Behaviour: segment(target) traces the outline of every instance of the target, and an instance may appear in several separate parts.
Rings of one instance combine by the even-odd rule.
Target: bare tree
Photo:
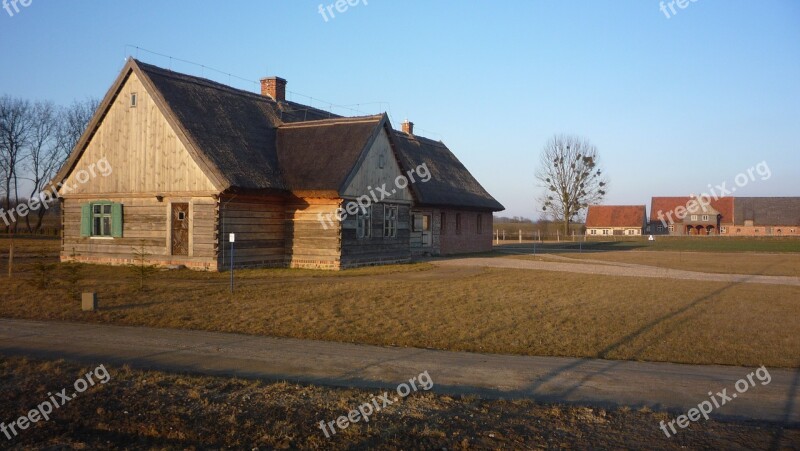
[[[31,131],[31,124],[30,117],[31,105],[29,101],[15,98],[5,95],[0,98],[0,174],[6,210],[10,210],[12,206],[12,189],[15,195],[14,199],[16,203],[19,187],[18,182],[20,166],[20,160],[24,158],[23,151],[24,147],[29,143]],[[18,227],[15,221],[14,230]]]
[[[30,137],[29,142],[25,149],[25,168],[31,187],[29,199],[39,196],[62,162],[59,145],[59,121],[60,115],[59,111],[52,102],[36,102],[30,112]],[[44,216],[48,207],[40,206],[37,211],[37,218],[35,226],[31,227],[30,215],[26,215],[26,225],[29,232],[33,232],[41,227]],[[50,195],[45,198],[50,200]]]
[[[76,100],[69,106],[62,110],[59,118],[58,143],[60,160],[57,165],[58,169],[64,164],[86,129],[100,103],[98,99],[94,98],[89,98],[82,101]]]
[[[566,135],[556,135],[547,142],[542,152],[539,166],[536,177],[544,191],[540,198],[543,211],[552,218],[563,223],[564,232],[568,234],[570,224],[588,205],[600,202],[605,197],[608,181],[603,176],[598,164],[597,148],[587,140],[576,136]]]

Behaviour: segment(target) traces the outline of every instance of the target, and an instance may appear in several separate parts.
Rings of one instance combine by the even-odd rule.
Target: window
[[[447,213],[443,212],[441,214],[440,222],[441,220],[440,227],[441,234],[445,234],[446,230],[446,223],[447,225],[446,218],[446,214]]]
[[[709,215],[703,215],[702,217],[702,221],[709,221]]]
[[[698,215],[691,215],[691,221],[697,221],[698,219]]]
[[[135,108],[137,105],[138,98],[137,93],[131,93],[130,98],[130,106],[131,108]]]
[[[379,156],[378,161],[378,166],[381,170],[382,169],[385,167],[385,156],[382,152]]]
[[[590,232],[591,235],[596,235],[597,231],[596,229],[591,229]]]
[[[461,234],[461,215],[462,214],[458,213],[456,215],[456,224],[455,226],[456,230],[456,234]]]
[[[420,232],[425,230],[426,215],[420,214],[414,214],[412,217],[412,230],[415,232]]]
[[[483,215],[479,214],[477,216],[477,234],[482,234],[483,227],[482,220],[482,216]]]
[[[720,230],[721,233],[723,234],[727,233],[727,227],[721,227]]]
[[[122,204],[105,201],[81,204],[81,226],[80,231],[82,237],[92,237],[109,238],[122,236]]]
[[[92,236],[111,236],[111,204],[92,204]]]
[[[398,207],[395,205],[384,205],[384,238],[393,238],[397,236],[398,211]]]
[[[657,225],[656,227],[656,231],[659,232],[663,232],[664,229],[662,225]]]
[[[675,226],[673,225],[669,225],[668,228],[669,232],[671,232],[671,233],[675,231]]]
[[[603,235],[609,235],[609,230],[607,229],[603,229]]]
[[[359,208],[356,215],[356,228],[357,238],[362,239],[371,237],[371,225],[372,207],[371,205],[365,208]]]

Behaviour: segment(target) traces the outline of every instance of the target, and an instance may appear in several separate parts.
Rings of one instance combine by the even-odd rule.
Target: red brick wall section
[[[481,212],[465,210],[452,210],[448,209],[444,210],[446,223],[444,232],[440,235],[441,255],[448,255],[468,253],[488,252],[492,250],[492,242],[493,216],[491,212]],[[478,215],[482,216],[482,232],[478,233],[477,227]],[[457,214],[460,214],[461,220],[460,234],[456,229],[456,222]]]
[[[769,237],[790,236],[800,236],[800,226],[743,226],[729,225],[725,226],[725,232],[720,234],[723,236],[747,236],[752,237],[765,236]]]

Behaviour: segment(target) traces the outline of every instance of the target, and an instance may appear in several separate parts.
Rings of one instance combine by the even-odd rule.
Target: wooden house
[[[343,117],[285,100],[286,80],[276,77],[262,79],[261,94],[235,89],[203,78],[177,73],[130,59],[104,98],[87,129],[54,181],[62,183],[62,261],[116,264],[133,263],[136,252],[144,251],[150,264],[181,265],[196,269],[221,270],[234,266],[266,266],[338,269],[367,265],[410,261],[413,253],[434,255],[491,250],[492,212],[503,210],[443,143],[414,136],[410,122],[403,131],[394,130],[387,116]],[[108,175],[87,177],[100,160],[110,168]],[[232,260],[230,237],[234,237]]]

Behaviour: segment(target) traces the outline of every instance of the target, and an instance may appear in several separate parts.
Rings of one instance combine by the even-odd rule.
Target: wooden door
[[[171,217],[171,232],[172,239],[171,245],[172,255],[177,255],[188,256],[189,240],[189,207],[188,203],[173,203]]]
[[[431,218],[431,214],[422,214],[422,247],[430,247],[432,244]]]

